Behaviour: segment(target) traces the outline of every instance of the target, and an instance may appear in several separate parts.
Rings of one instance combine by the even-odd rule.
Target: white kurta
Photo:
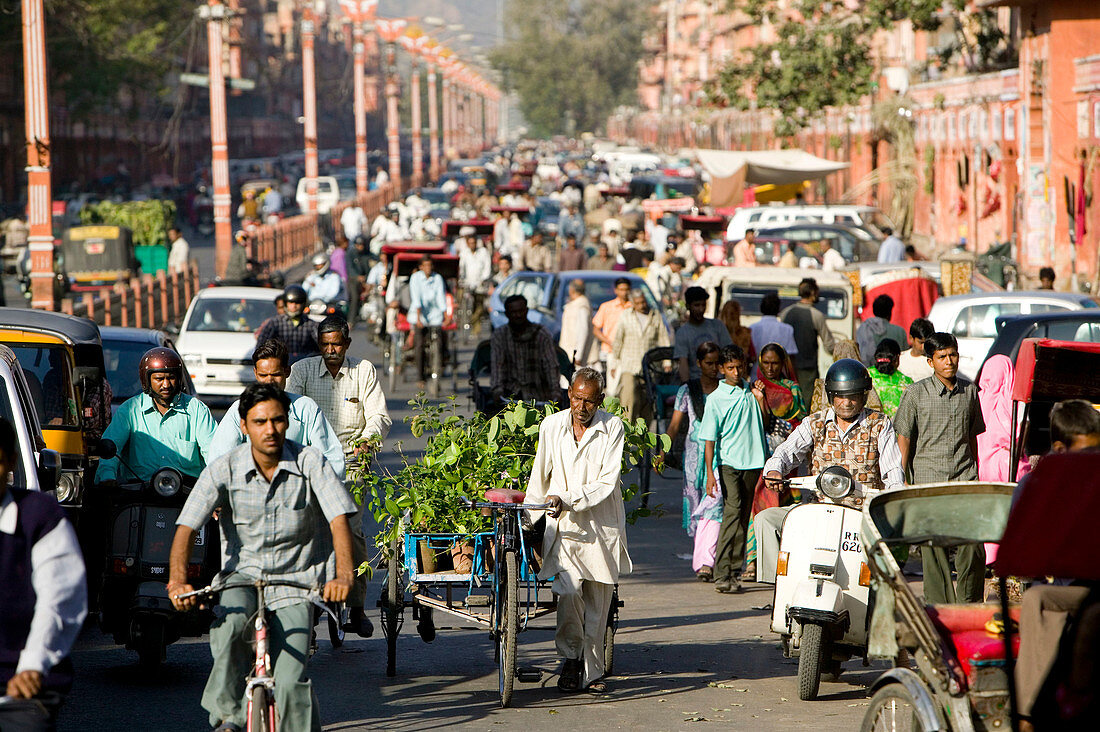
[[[528,503],[543,503],[549,495],[556,495],[564,501],[566,508],[557,520],[548,516],[543,546],[543,565],[539,576],[544,579],[554,575],[576,587],[581,579],[613,585],[633,568],[627,551],[625,510],[620,487],[622,457],[624,446],[624,427],[620,418],[600,409],[578,443],[573,437],[571,413],[567,410],[545,417],[540,427],[539,440],[527,494]]]

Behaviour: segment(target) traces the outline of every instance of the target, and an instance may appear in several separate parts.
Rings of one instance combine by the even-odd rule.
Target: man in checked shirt
[[[374,366],[368,361],[349,356],[347,352],[351,342],[349,327],[343,316],[331,315],[318,326],[318,342],[322,355],[306,358],[293,364],[285,391],[310,397],[317,403],[335,431],[343,447],[346,461],[356,458],[367,460],[370,454],[369,441],[376,437],[383,440],[392,424]],[[363,612],[366,590],[364,577],[357,577],[348,601],[353,628],[360,628],[357,632],[365,637],[370,635],[370,624]],[[367,546],[362,527],[362,507],[350,521],[353,538],[354,566],[358,567],[367,557]]]

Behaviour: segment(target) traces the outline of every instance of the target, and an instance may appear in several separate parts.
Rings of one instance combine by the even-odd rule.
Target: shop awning
[[[699,162],[711,177],[711,204],[716,207],[740,205],[746,186],[761,185],[784,186],[822,178],[832,173],[848,168],[851,164],[821,158],[804,151],[795,149],[756,151],[700,150],[695,151]]]

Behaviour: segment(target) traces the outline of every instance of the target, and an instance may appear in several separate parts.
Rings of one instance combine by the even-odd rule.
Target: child
[[[749,370],[744,350],[735,344],[723,348],[720,354],[720,374],[725,378],[707,400],[698,438],[705,441],[704,464],[708,466],[716,465],[720,477],[723,502],[722,523],[717,543],[714,575],[716,591],[723,593],[738,592],[741,588],[741,571],[746,549],[746,536],[754,491],[767,456],[764,420],[764,394],[758,390],[749,391],[744,380]],[[707,470],[707,495],[717,496],[719,487],[713,470]]]

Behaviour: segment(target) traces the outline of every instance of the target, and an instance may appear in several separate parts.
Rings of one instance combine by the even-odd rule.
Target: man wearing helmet
[[[825,387],[831,406],[807,417],[776,450],[764,467],[764,480],[768,487],[778,490],[780,479],[808,461],[811,473],[816,474],[833,464],[847,469],[862,487],[875,490],[900,488],[904,483],[901,455],[891,421],[884,414],[865,408],[872,382],[867,368],[856,359],[840,359],[826,372]],[[755,516],[755,533],[758,544],[758,581],[774,583],[782,522],[791,507],[767,508]],[[862,509],[863,496],[854,493],[841,502]]]
[[[310,301],[319,300],[329,305],[347,301],[347,296],[343,278],[336,271],[331,268],[328,256],[322,253],[318,253],[312,259],[313,272],[306,277],[302,284]]]
[[[139,364],[139,376],[143,391],[121,404],[102,437],[116,444],[118,457],[100,461],[96,482],[112,484],[121,478],[148,481],[156,471],[164,467],[171,467],[190,477],[197,477],[208,462],[208,449],[216,424],[205,404],[193,397],[182,393],[183,365],[179,355],[171,349],[158,347],[146,351]]]
[[[256,335],[257,341],[262,343],[270,339],[278,339],[287,346],[291,364],[303,358],[319,353],[317,338],[317,324],[308,318],[305,312],[309,299],[305,289],[297,285],[291,285],[284,290],[285,313],[271,318],[262,325]]]

